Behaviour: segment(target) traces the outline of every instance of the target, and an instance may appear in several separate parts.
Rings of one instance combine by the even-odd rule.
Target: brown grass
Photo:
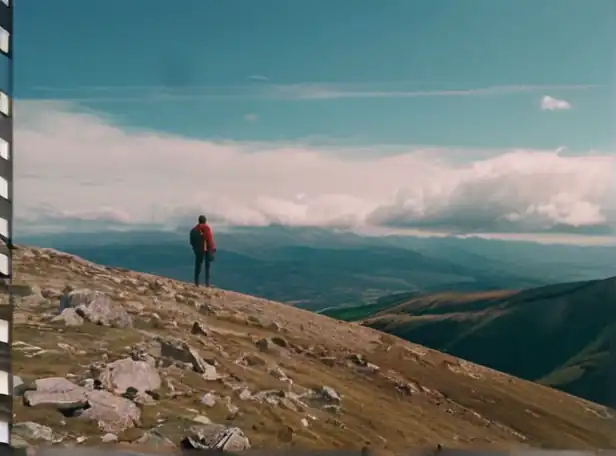
[[[166,324],[161,328],[137,325],[138,329],[118,330],[88,324],[74,328],[51,324],[43,308],[17,307],[13,338],[51,351],[31,358],[17,348],[13,352],[14,372],[26,379],[50,376],[83,375],[89,363],[100,360],[104,352],[113,360],[127,355],[127,348],[155,334],[172,337],[181,337],[199,350],[205,359],[216,359],[220,373],[234,375],[253,392],[270,389],[289,390],[289,385],[277,380],[267,373],[267,365],[278,365],[294,382],[293,389],[331,387],[342,395],[342,412],[338,415],[314,406],[295,412],[284,407],[239,400],[236,393],[221,381],[207,382],[192,372],[168,370],[178,388],[188,391],[187,397],[163,398],[155,404],[143,408],[142,428],[149,429],[161,424],[160,430],[177,443],[196,414],[203,414],[215,422],[238,426],[244,430],[256,448],[303,448],[310,449],[374,447],[397,451],[419,446],[478,447],[503,448],[524,445],[558,448],[603,448],[615,446],[614,419],[602,419],[593,411],[602,407],[542,386],[467,364],[448,356],[357,325],[344,323],[288,306],[221,290],[201,291],[199,299],[220,307],[213,316],[198,311],[193,305],[159,301],[154,305],[151,294],[137,295],[130,286],[114,283],[96,274],[121,276],[67,260],[41,257],[39,251],[23,249],[17,253],[16,272],[18,281],[43,288],[61,288],[66,284],[121,291],[132,294],[126,305],[135,300],[145,306],[144,315],[155,311]],[[61,433],[90,436],[89,442],[96,442],[100,432],[91,423],[70,419],[62,426],[62,415],[52,410],[25,407],[15,399],[16,421],[30,420],[50,426]],[[230,396],[242,413],[232,418],[223,405],[207,408],[198,399],[208,391]],[[258,352],[254,344],[260,337],[285,337],[290,347],[271,354]],[[349,354],[359,354],[380,367],[379,373],[365,373],[346,361]],[[391,378],[415,382],[434,392],[402,395]],[[242,368],[234,362],[245,353],[255,353],[266,361],[266,366]],[[194,321],[200,321],[213,332],[211,337],[190,335],[190,328]],[[142,281],[152,280],[145,274],[121,273]],[[280,331],[266,328],[273,320],[284,329]],[[334,357],[337,362],[323,362],[323,357]],[[38,255],[26,260],[23,251]],[[168,281],[180,291],[186,286]],[[311,423],[306,429],[302,424],[303,417]],[[177,328],[167,323],[177,321]],[[71,348],[57,348],[65,343]],[[47,309],[57,307],[53,301]]]

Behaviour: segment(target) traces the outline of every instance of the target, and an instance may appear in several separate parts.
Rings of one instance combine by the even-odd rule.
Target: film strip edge
[[[13,0],[0,0],[0,58],[4,59],[4,86],[0,88],[0,226],[0,276],[3,288],[3,298],[0,304],[0,453],[6,453],[1,449],[10,445],[10,436],[12,416],[12,394],[13,378],[11,370],[11,343],[13,300],[12,287],[13,213],[13,116]]]

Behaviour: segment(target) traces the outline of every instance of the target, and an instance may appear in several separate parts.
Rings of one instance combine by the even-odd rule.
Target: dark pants
[[[205,285],[209,287],[210,283],[210,267],[213,260],[213,256],[212,252],[201,252],[198,251],[194,252],[195,257],[194,274],[194,282],[197,287],[199,284],[202,267],[205,264]]]

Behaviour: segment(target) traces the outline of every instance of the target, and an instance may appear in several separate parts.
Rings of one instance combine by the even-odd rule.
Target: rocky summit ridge
[[[206,289],[170,279],[97,264],[54,250],[18,246],[14,252],[13,316],[14,444],[102,445],[163,451],[177,447],[214,448],[236,451],[252,448],[285,448],[320,449],[369,447],[392,452],[440,444],[446,447],[502,448],[529,446],[590,449],[616,447],[615,421],[612,410],[549,388],[525,381],[419,346],[357,324],[347,323],[275,302],[218,289]],[[6,286],[2,304],[9,304]]]

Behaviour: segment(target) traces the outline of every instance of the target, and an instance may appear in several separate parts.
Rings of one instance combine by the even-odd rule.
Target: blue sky
[[[16,95],[21,98],[59,98],[104,99],[85,103],[90,107],[119,116],[127,124],[201,137],[219,137],[256,140],[295,139],[316,136],[343,138],[363,143],[403,143],[464,146],[555,148],[566,144],[570,149],[606,149],[613,145],[614,34],[616,9],[612,1],[546,0],[495,1],[489,0],[388,0],[383,3],[365,0],[265,1],[234,0],[126,1],[87,2],[82,0],[62,0],[51,2],[27,2],[16,7],[17,38]],[[355,92],[422,92],[507,86],[599,85],[591,89],[550,89],[491,96],[357,97],[320,100],[268,100],[240,94],[280,84],[331,84]],[[152,109],[152,103],[143,100],[150,91],[128,86],[157,86],[186,95],[186,100],[165,102],[164,109]],[[569,101],[576,109],[557,113],[537,110],[540,97],[546,95]],[[109,92],[96,91],[95,87],[125,87],[115,92],[122,102],[112,102]],[[244,120],[248,113],[258,117],[258,122]],[[255,74],[266,77],[268,81],[248,79]],[[226,99],[208,99],[206,95],[230,96]]]
[[[51,164],[40,159],[40,144],[56,144],[58,153],[96,154],[113,154],[115,163],[142,163],[149,152],[136,150],[145,144],[158,151],[160,163],[174,162],[160,141],[172,141],[194,164],[230,174],[241,183],[229,190],[223,183],[208,189],[196,176],[191,188],[184,181],[182,193],[204,193],[196,199],[169,198],[164,207],[141,199],[151,215],[205,204],[209,207],[241,206],[232,220],[254,220],[255,202],[229,193],[242,186],[243,194],[275,199],[287,209],[272,209],[272,203],[257,203],[260,220],[320,219],[342,224],[358,208],[369,208],[362,221],[396,218],[395,225],[415,224],[415,219],[449,225],[475,203],[496,208],[499,215],[474,215],[471,231],[492,229],[491,216],[499,219],[497,231],[517,229],[506,224],[532,214],[553,219],[549,228],[535,221],[521,231],[570,226],[564,231],[609,222],[603,194],[607,187],[609,163],[589,165],[607,183],[599,190],[579,174],[588,165],[563,159],[596,154],[610,157],[615,149],[613,104],[616,8],[611,0],[543,0],[388,0],[381,2],[362,0],[261,0],[91,1],[75,0],[36,2],[25,0],[15,8],[15,71],[18,124],[21,111],[24,160],[40,171],[24,173],[72,193],[64,171],[52,175]],[[417,182],[444,159],[450,164],[438,175],[461,181],[457,187],[444,183],[438,189],[429,181],[409,189],[389,186],[391,179],[370,183],[384,190],[378,198],[346,190],[333,174],[328,189],[322,191],[314,182],[339,165],[324,161],[346,159],[345,176],[370,180],[352,159],[367,154],[377,160],[372,164],[386,174],[387,166],[409,166],[409,181]],[[535,196],[518,197],[531,182],[524,176],[556,170],[571,183],[580,178],[580,194],[569,195],[564,180]],[[30,209],[46,207],[47,212],[98,215],[97,209],[86,210],[84,201],[46,200],[27,194]],[[523,169],[504,193],[518,200],[514,205],[476,194],[500,194],[486,187],[485,166],[494,186],[506,167]],[[104,206],[106,215],[128,221],[136,210],[118,206],[117,201],[92,194],[87,204]],[[320,156],[321,164],[302,168],[310,175],[301,186],[297,156],[307,161],[312,153]],[[242,172],[228,160],[205,158],[227,152],[249,167]],[[259,163],[249,162],[245,154],[257,151],[283,154],[278,161],[262,153]],[[265,171],[277,165],[281,174],[299,173],[280,183]],[[309,197],[322,202],[315,206],[297,207]],[[394,155],[404,155],[408,162],[384,162]],[[444,214],[445,208],[456,196],[456,211]],[[433,161],[416,162],[427,153]],[[458,199],[472,195],[464,205]],[[84,187],[83,170],[77,172]]]

